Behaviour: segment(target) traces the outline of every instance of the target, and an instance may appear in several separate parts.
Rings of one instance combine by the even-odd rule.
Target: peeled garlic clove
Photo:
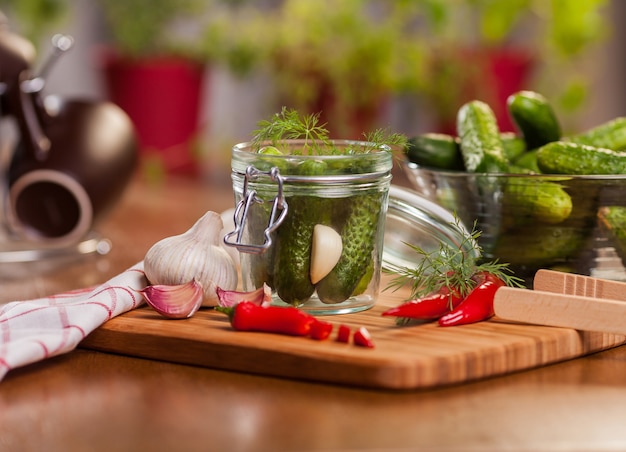
[[[228,253],[220,244],[223,221],[219,214],[208,210],[189,230],[182,234],[166,238],[154,244],[148,251],[144,259],[144,269],[147,279],[154,285],[179,285],[194,279],[201,283],[204,291],[204,299],[203,306],[215,306],[217,302],[216,286],[228,290],[236,290],[238,281],[238,272],[237,267]]]
[[[342,250],[342,240],[340,235],[332,227],[320,224],[314,225],[311,254],[310,277],[312,283],[315,284],[325,277],[332,270],[339,260]]]
[[[218,306],[225,307],[231,307],[242,301],[246,301],[263,306],[268,305],[271,301],[271,289],[266,283],[261,288],[248,292],[225,290],[218,287],[216,290],[218,298]]]
[[[140,291],[149,305],[162,315],[168,318],[175,319],[190,318],[201,306],[204,298],[202,286],[199,282],[193,280],[185,284],[177,285],[154,285],[148,286]]]

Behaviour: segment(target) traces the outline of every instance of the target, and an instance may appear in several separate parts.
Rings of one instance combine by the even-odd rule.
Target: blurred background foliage
[[[533,64],[524,88],[539,90],[553,101],[557,110],[565,117],[583,108],[589,94],[589,82],[583,69],[589,57],[612,32],[605,13],[610,0],[262,0],[96,0],[92,3],[101,10],[106,44],[138,59],[163,52],[185,55],[216,67],[220,65],[240,80],[258,73],[265,74],[276,92],[275,105],[285,104],[306,111],[328,109],[328,120],[349,128],[350,117],[370,116],[374,122],[384,113],[386,99],[397,97],[414,99],[442,122],[449,121],[466,96],[489,98],[490,79],[482,73],[482,56],[497,49],[524,53]],[[15,28],[36,42],[63,24],[73,0],[0,0],[0,9],[15,20]]]

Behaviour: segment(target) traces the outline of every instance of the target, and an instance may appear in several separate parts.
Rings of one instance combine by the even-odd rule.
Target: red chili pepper
[[[456,290],[452,291],[445,285],[438,291],[417,299],[411,300],[393,308],[387,310],[382,313],[383,316],[391,316],[419,320],[430,320],[437,319],[456,308],[462,302],[463,298]]]
[[[440,326],[452,326],[473,323],[489,319],[494,315],[493,301],[496,291],[506,284],[500,278],[488,273],[475,276],[480,280],[482,280],[453,311],[439,318],[438,322]]]
[[[370,348],[374,348],[374,343],[368,330],[364,327],[360,327],[354,334],[353,338],[355,346],[356,345]]]
[[[482,271],[474,274],[471,278],[474,281],[479,284],[485,281],[491,281],[502,286],[506,283],[500,278],[492,273],[486,271]]]
[[[349,343],[350,339],[351,332],[350,328],[346,325],[344,324],[340,324],[338,328],[337,339],[338,342],[347,343]]]
[[[232,326],[235,330],[242,331],[252,331],[267,332],[298,336],[306,336],[310,334],[311,330],[311,326],[316,320],[313,316],[295,307],[261,306],[248,301],[243,301],[230,308],[224,307],[216,307],[215,309],[228,314]]]
[[[331,323],[316,319],[311,323],[310,334],[311,338],[318,340],[324,340],[328,338],[332,332],[333,326]]]

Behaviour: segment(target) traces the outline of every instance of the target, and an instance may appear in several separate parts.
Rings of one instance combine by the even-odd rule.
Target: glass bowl
[[[404,170],[416,192],[450,211],[469,229],[473,227],[481,233],[478,239],[485,260],[497,259],[503,263],[509,263],[516,276],[522,277],[530,288],[537,269],[547,268],[616,280],[626,280],[626,270],[623,264],[623,246],[619,239],[626,231],[618,223],[609,224],[604,216],[608,208],[626,206],[626,175],[597,176],[593,175],[486,174],[439,170],[423,167],[405,160]]]

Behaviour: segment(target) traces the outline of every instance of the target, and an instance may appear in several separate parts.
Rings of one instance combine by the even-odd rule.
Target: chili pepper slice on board
[[[477,279],[482,280],[453,311],[439,318],[438,323],[441,326],[453,326],[479,322],[491,318],[494,314],[493,302],[496,291],[506,283],[496,276],[488,273],[480,275],[476,275]]]
[[[344,324],[340,324],[338,328],[337,337],[336,341],[343,343],[349,343],[351,334],[351,330],[350,327]]]
[[[310,335],[312,339],[319,340],[324,340],[328,338],[332,332],[333,326],[331,323],[323,321],[317,319],[313,319],[315,320],[311,324],[310,331]]]
[[[354,332],[353,339],[355,345],[370,348],[374,348],[375,346],[370,334],[368,330],[364,327],[360,327]]]
[[[403,318],[418,320],[432,320],[437,319],[456,308],[464,299],[457,290],[451,290],[448,286],[444,286],[438,291],[430,294],[404,303],[396,307],[388,309],[382,313],[382,316],[393,316]]]
[[[215,309],[228,315],[231,325],[235,330],[242,331],[249,331],[266,332],[297,336],[306,336],[310,334],[311,330],[311,326],[316,320],[313,316],[295,307],[261,306],[248,301],[243,301],[238,303],[233,307],[216,307]]]

